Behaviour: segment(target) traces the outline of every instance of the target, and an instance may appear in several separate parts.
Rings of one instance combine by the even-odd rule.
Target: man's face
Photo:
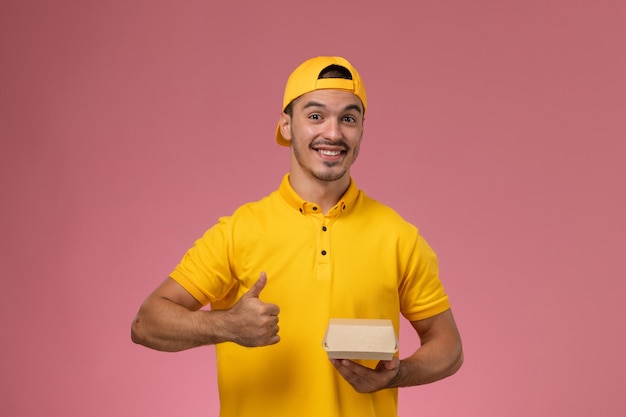
[[[350,92],[339,90],[328,89],[310,92],[296,99],[292,104],[292,116],[283,113],[281,117],[281,132],[286,139],[291,141],[292,157],[291,170],[312,178],[323,181],[336,181],[345,177],[357,157],[363,132],[364,112],[363,105],[359,98]]]

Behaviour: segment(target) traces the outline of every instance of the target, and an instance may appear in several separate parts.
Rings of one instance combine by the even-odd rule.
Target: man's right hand
[[[279,342],[280,338],[278,334],[279,329],[278,322],[278,315],[280,310],[277,305],[261,301],[259,297],[267,282],[267,277],[265,272],[261,272],[259,279],[254,284],[237,302],[232,308],[227,311],[229,316],[228,323],[233,335],[232,341],[243,346],[252,347],[271,345]]]

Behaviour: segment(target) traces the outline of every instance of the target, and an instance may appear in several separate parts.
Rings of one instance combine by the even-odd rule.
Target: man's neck
[[[326,213],[337,204],[350,185],[350,177],[348,173],[340,179],[335,181],[324,181],[316,178],[306,177],[301,173],[291,171],[289,178],[290,184],[294,190],[302,199],[319,205],[323,213]]]

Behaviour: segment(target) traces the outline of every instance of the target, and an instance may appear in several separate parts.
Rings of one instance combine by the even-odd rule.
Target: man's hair
[[[352,80],[352,75],[349,70],[344,67],[339,65],[334,64],[329,66],[322,70],[318,79],[327,78],[340,78]]]
[[[339,65],[333,64],[323,69],[319,75],[318,79],[329,78],[336,78],[352,80],[352,75],[348,69],[344,67]],[[285,107],[284,112],[290,116],[293,116],[293,105],[295,99]]]

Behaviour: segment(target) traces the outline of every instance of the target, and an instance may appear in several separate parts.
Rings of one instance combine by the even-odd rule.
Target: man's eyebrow
[[[327,107],[323,104],[318,102],[312,101],[308,101],[303,107],[303,109],[306,109],[310,107],[319,107],[323,108]]]
[[[303,106],[303,110],[311,107],[315,107],[326,108],[327,106],[322,103],[321,103],[314,101],[309,101]],[[358,111],[361,115],[362,111],[362,107],[356,104],[348,104],[344,109],[344,111],[353,110]]]
[[[361,115],[362,111],[362,107],[356,104],[351,104],[347,106],[346,106],[344,110],[344,111],[351,110],[355,110],[359,112]]]

